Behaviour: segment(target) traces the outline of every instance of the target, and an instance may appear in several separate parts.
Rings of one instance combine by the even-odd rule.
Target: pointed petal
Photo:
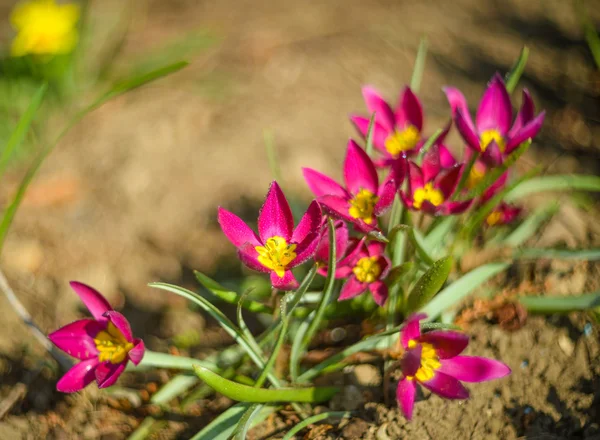
[[[260,263],[257,258],[259,254],[258,253],[253,245],[248,243],[238,248],[238,256],[244,265],[253,270],[265,273],[269,273],[272,271]]]
[[[352,139],[348,143],[347,154],[344,163],[344,177],[347,189],[353,195],[357,194],[362,189],[369,190],[372,194],[376,194],[378,190],[378,179],[377,172],[374,165],[369,157],[364,150],[357,145]]]
[[[460,179],[461,172],[462,172],[463,165],[459,165],[446,171],[439,177],[434,186],[438,188],[442,193],[444,197],[444,200],[448,200],[456,190],[456,187]]]
[[[94,342],[94,337],[105,328],[105,324],[92,319],[82,319],[69,324],[49,334],[48,337],[54,345],[56,345],[59,349],[76,358],[82,360],[88,359],[97,355],[98,351]]]
[[[379,216],[385,213],[391,206],[394,200],[397,189],[397,185],[395,181],[388,179],[381,187],[378,195],[379,199],[374,208],[374,215]]]
[[[476,119],[476,126],[478,131],[482,132],[489,129],[494,129],[498,130],[504,136],[509,130],[512,119],[512,108],[509,94],[500,75],[496,74],[492,79],[481,100],[478,107]]]
[[[357,296],[363,293],[367,290],[368,286],[366,283],[362,283],[357,280],[355,276],[351,276],[342,287],[338,300],[339,301],[347,300]]]
[[[421,384],[436,394],[447,399],[466,399],[470,396],[468,390],[462,385],[460,381],[451,376],[445,374],[437,370],[435,373],[433,378],[425,382],[421,382]]]
[[[135,339],[133,342],[135,343],[134,347],[129,351],[128,356],[132,363],[137,366],[143,358],[145,351],[145,346],[144,342],[140,339]]]
[[[104,316],[118,329],[128,342],[133,342],[133,337],[129,322],[127,320],[121,313],[114,311],[109,311],[111,312],[106,312]]]
[[[409,87],[405,87],[401,95],[400,102],[396,110],[396,125],[401,128],[405,128],[408,124],[415,126],[421,133],[423,125],[423,113],[421,104],[419,100]]]
[[[327,211],[332,215],[352,223],[356,223],[356,219],[352,218],[349,214],[350,205],[348,200],[337,196],[326,195],[319,198],[318,201],[323,209]]]
[[[84,388],[93,381],[95,376],[94,371],[99,362],[97,358],[92,358],[82,361],[73,366],[58,382],[56,387],[59,392],[67,393],[71,393],[79,391]]]
[[[316,231],[306,236],[304,240],[297,245],[296,252],[297,256],[291,263],[289,266],[290,268],[295,267],[305,262],[314,256],[316,250],[319,243],[319,235]]]
[[[423,158],[422,169],[423,177],[423,181],[428,182],[434,180],[434,178],[438,176],[441,168],[439,148],[434,144],[425,154]]]
[[[477,152],[481,152],[481,149],[479,137],[475,131],[468,123],[465,116],[460,109],[457,109],[455,119],[456,126],[459,132],[464,140],[470,148]]]
[[[411,340],[415,340],[419,338],[421,334],[419,321],[426,318],[426,314],[412,314],[406,319],[404,328],[401,332],[400,340],[404,349],[408,348],[408,342]]]
[[[344,221],[338,220],[335,224],[336,253],[338,261],[344,256],[348,245],[349,235],[348,227]],[[323,236],[319,244],[315,253],[315,261],[320,262],[327,264],[329,263],[329,241],[327,228],[323,231]]]
[[[495,360],[481,357],[461,356],[457,356],[450,359],[445,359],[438,371],[453,377],[458,380],[468,382],[480,382],[487,381],[504,377],[511,373],[510,368],[502,362]]]
[[[385,143],[390,134],[390,130],[385,129],[382,125],[375,121],[373,128],[373,144],[379,151],[386,152]],[[350,116],[351,121],[363,138],[366,138],[368,131],[368,127],[371,119],[358,116]]]
[[[441,144],[439,145],[440,161],[440,166],[445,169],[446,169],[454,167],[457,163],[456,159],[454,157],[450,151],[445,145]]]
[[[376,113],[376,121],[383,127],[389,131],[393,131],[395,123],[394,115],[390,107],[381,97],[373,87],[366,86],[362,88],[362,93],[368,109],[371,114],[374,112]]]
[[[474,125],[470,116],[469,108],[465,97],[457,88],[451,87],[444,87],[443,90],[446,96],[451,107],[452,115],[455,119],[459,110],[462,114],[463,120],[466,126],[473,132],[475,131]]]
[[[465,201],[457,201],[447,202],[443,204],[440,208],[443,215],[450,215],[459,214],[465,212],[472,204],[473,200],[467,200]]]
[[[404,376],[414,376],[417,372],[421,366],[422,354],[422,345],[418,344],[413,348],[406,350],[400,362],[401,369]]]
[[[435,330],[423,334],[419,337],[418,341],[422,343],[428,343],[432,345],[441,359],[451,358],[460,354],[467,346],[469,341],[469,337],[463,333],[455,331]]]
[[[416,384],[414,380],[409,380],[405,378],[398,382],[397,393],[397,401],[400,408],[406,419],[410,420],[412,419],[414,404],[416,393]]]
[[[290,270],[284,271],[284,276],[280,277],[273,271],[270,276],[271,282],[273,287],[283,291],[287,291],[296,289],[299,285],[293,274]]]
[[[482,196],[482,202],[485,202],[492,198],[496,193],[504,187],[508,179],[508,171],[500,176],[484,193]]]
[[[317,201],[312,201],[293,233],[291,240],[292,243],[300,243],[310,234],[318,234],[323,221],[321,209]]]
[[[387,300],[388,296],[388,288],[386,284],[381,281],[377,281],[369,284],[369,289],[371,293],[376,304],[382,307],[384,306]]]
[[[483,153],[481,157],[483,162],[487,165],[491,167],[495,167],[503,163],[503,155],[498,145],[494,139],[488,145],[486,149]]]
[[[529,92],[527,89],[523,89],[523,93],[522,104],[514,123],[509,132],[507,137],[511,138],[526,124],[530,122],[534,117],[535,111],[535,107],[533,101]]]
[[[545,116],[545,111],[542,111],[540,114],[524,126],[511,138],[509,140],[506,147],[505,154],[509,154],[522,143],[531,138],[532,139],[537,135],[543,124]]]
[[[506,204],[502,206],[502,210],[503,214],[502,224],[508,224],[514,221],[520,214],[523,208]]]
[[[263,243],[270,238],[274,236],[278,236],[282,237],[289,243],[294,227],[294,219],[289,204],[277,182],[273,181],[270,187],[264,203],[259,214],[258,225],[259,235]]]
[[[302,168],[303,175],[308,186],[316,197],[320,197],[326,195],[335,195],[341,197],[348,197],[347,191],[340,185],[331,178],[317,171],[310,168]]]
[[[259,240],[255,232],[240,218],[236,215],[220,207],[218,209],[218,222],[224,234],[234,246],[238,247],[246,243],[249,243],[255,246],[260,245]]]
[[[93,288],[85,284],[71,280],[70,285],[80,298],[95,319],[102,320],[102,315],[106,312],[112,310],[112,308],[106,299],[97,291]]]
[[[95,370],[95,375],[99,390],[114,385],[114,384],[125,369],[127,361],[115,364],[107,361],[98,365],[98,366]]]
[[[417,188],[422,188],[425,182],[424,181],[422,172],[420,167],[410,160],[408,163],[409,166],[408,171],[408,191],[412,200],[414,193]]]

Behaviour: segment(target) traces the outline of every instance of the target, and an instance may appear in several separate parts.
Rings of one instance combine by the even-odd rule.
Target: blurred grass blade
[[[290,440],[299,432],[309,426],[320,421],[325,420],[329,418],[343,418],[350,417],[351,412],[339,412],[332,411],[328,412],[325,412],[309,417],[297,424],[286,433],[282,440]]]
[[[566,174],[568,175],[560,175],[542,176],[533,178],[520,184],[507,194],[505,200],[508,201],[514,201],[526,196],[538,192],[545,191],[578,190],[600,192],[600,176],[586,175]]]
[[[198,383],[198,377],[191,375],[180,374],[175,376],[167,383],[155,394],[151,398],[150,402],[159,405],[163,405],[175,398],[184,394],[191,387]]]
[[[264,406],[260,404],[255,404],[248,408],[245,412],[237,425],[233,435],[233,440],[246,440],[246,438],[248,431],[251,427],[252,423],[257,415],[258,415]]]
[[[591,53],[597,67],[600,71],[600,37],[596,31],[594,24],[590,17],[590,16],[585,7],[583,0],[576,0],[574,4],[578,16],[587,42]]]
[[[540,258],[564,260],[584,260],[595,261],[600,260],[600,249],[582,249],[578,250],[560,249],[529,248],[528,248],[516,251],[513,255],[513,258],[526,259],[536,259]]]
[[[521,50],[519,57],[515,63],[512,67],[510,71],[506,76],[506,87],[509,93],[512,94],[516,88],[521,77],[523,73],[528,59],[529,54],[529,50],[525,45]]]
[[[427,247],[425,240],[420,231],[414,228],[410,228],[409,233],[409,237],[422,261],[426,263],[429,267],[433,264],[435,260],[431,255],[430,251]]]
[[[445,130],[441,129],[437,129],[432,136],[429,137],[425,143],[424,143],[419,152],[419,163],[422,163],[422,161],[426,153],[431,147],[438,139],[443,132]]]
[[[462,300],[474,290],[494,276],[503,271],[509,267],[509,263],[491,263],[479,267],[471,271],[452,283],[436,295],[429,303],[418,311],[428,315],[428,320],[433,320],[439,316],[443,311],[454,306]]]
[[[426,37],[422,37],[420,41],[410,82],[410,88],[414,93],[418,93],[421,83],[426,61],[428,47],[428,43]]]
[[[266,153],[269,166],[273,179],[281,184],[282,182],[281,173],[281,169],[279,164],[273,132],[271,130],[265,129],[263,132],[263,137],[265,145]]]
[[[451,257],[445,257],[435,262],[419,279],[408,296],[406,312],[407,315],[417,310],[427,304],[441,288],[444,284],[452,268],[453,261]]]
[[[424,244],[427,249],[434,250],[442,244],[448,236],[452,230],[457,221],[457,216],[447,216],[442,219],[435,228],[434,228],[425,236],[424,240]]]
[[[552,203],[543,207],[530,215],[502,241],[502,244],[511,247],[517,247],[523,244],[537,232],[539,232],[540,226],[547,221],[559,210],[559,206],[558,202],[552,202]]]
[[[256,388],[231,381],[222,377],[208,369],[198,366],[194,369],[198,377],[217,392],[233,400],[244,402],[260,403],[291,402],[319,403],[329,400],[335,394],[339,392],[339,388],[334,387],[286,388],[272,389]]]
[[[517,299],[529,312],[534,313],[550,314],[559,313],[568,313],[574,311],[582,311],[589,310],[600,307],[600,292],[585,294],[576,296],[560,297],[536,296],[522,296]]]
[[[403,277],[409,273],[414,267],[414,262],[406,262],[402,264],[397,266],[396,266],[390,270],[389,274],[384,281],[388,285],[388,289],[393,286],[402,281]]]
[[[235,428],[245,413],[252,405],[248,403],[238,403],[221,414],[199,432],[193,436],[191,440],[229,440],[231,437]]]
[[[373,152],[373,143],[374,125],[376,116],[376,112],[373,112],[370,119],[366,138],[366,144],[365,149],[366,153],[370,156],[372,156]]]
[[[258,378],[254,386],[257,388],[263,387],[262,386],[269,375],[279,355],[282,346],[287,334],[289,321],[288,316],[286,310],[286,302],[285,297],[280,306],[281,310],[282,325],[277,339],[271,354],[268,359],[266,363],[264,368]]]
[[[479,158],[481,153],[473,153],[468,161],[464,166],[464,169],[462,170],[460,178],[455,190],[451,197],[451,200],[455,200],[459,197],[467,182],[471,174],[473,167]]]

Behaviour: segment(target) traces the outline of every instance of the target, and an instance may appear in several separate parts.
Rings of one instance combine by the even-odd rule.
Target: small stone
[[[330,407],[334,410],[354,411],[361,407],[365,403],[365,399],[360,390],[357,386],[353,385],[348,385],[342,389],[342,391],[334,396],[330,403]]]
[[[353,370],[350,376],[351,382],[355,385],[365,387],[376,387],[381,385],[382,381],[382,376],[378,368],[372,365],[368,364],[364,364],[360,365],[357,365]]]
[[[561,349],[566,355],[570,357],[573,354],[574,350],[574,345],[570,338],[567,336],[563,334],[558,337],[558,344]]]

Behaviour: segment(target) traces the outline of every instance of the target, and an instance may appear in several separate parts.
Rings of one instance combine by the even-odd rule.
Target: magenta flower
[[[468,399],[469,393],[461,382],[481,382],[501,378],[511,373],[510,368],[502,362],[482,357],[460,356],[461,352],[467,347],[469,340],[468,336],[457,331],[436,330],[421,334],[419,321],[427,316],[423,314],[410,316],[400,336],[400,341],[405,351],[400,361],[403,377],[400,381],[397,388],[397,398],[398,404],[406,418],[410,420],[412,416],[416,392],[416,386],[417,382],[434,393],[446,399]]]
[[[303,168],[304,177],[309,187],[317,198],[318,202],[328,210],[333,215],[356,225],[360,230],[368,232],[377,228],[377,217],[383,214],[392,204],[397,187],[402,181],[404,174],[400,169],[401,165],[395,166],[390,174],[380,187],[375,166],[364,150],[357,145],[354,141],[350,139],[344,164],[344,177],[346,188],[340,185],[331,178],[310,168]]]
[[[123,315],[113,310],[105,298],[93,288],[78,282],[70,282],[71,286],[86,306],[92,315],[94,319],[81,319],[65,326],[48,335],[52,343],[62,350],[80,361],[67,372],[57,383],[57,390],[66,393],[71,393],[81,390],[95,379],[99,388],[105,388],[113,385],[124,370],[128,362],[138,365],[143,358],[145,349],[143,341],[133,337],[129,323]]]
[[[329,256],[330,248],[328,228],[325,226],[322,231],[320,240],[314,256],[314,259],[318,266],[318,273],[323,276],[327,276],[327,272],[329,264]],[[336,259],[337,263],[344,257],[349,241],[349,233],[348,228],[345,222],[341,220],[336,220],[335,225]]]
[[[476,117],[476,124],[473,124],[465,97],[458,89],[450,87],[444,89],[452,110],[453,116],[458,129],[468,146],[476,152],[482,153],[482,159],[487,163],[493,166],[502,163],[503,157],[509,154],[522,143],[536,136],[543,123],[545,111],[535,116],[534,104],[528,91],[524,88],[522,105],[512,126],[510,126],[513,117],[510,96],[500,75],[496,74],[492,79],[479,104]]]
[[[348,278],[341,290],[338,301],[347,300],[355,297],[367,291],[370,291],[376,303],[380,306],[384,305],[388,297],[388,286],[381,280],[385,279],[391,267],[391,262],[388,257],[384,254],[385,248],[385,244],[378,242],[372,242],[366,243],[364,238],[360,240],[352,239],[352,244],[348,250],[348,254],[339,264],[336,274],[336,278]]]
[[[486,224],[489,226],[493,226],[509,224],[517,218],[521,212],[523,208],[501,201],[486,218]],[[508,179],[508,172],[505,172],[497,181],[486,190],[482,196],[480,204],[484,204],[492,198],[505,186]]]
[[[404,204],[410,209],[422,211],[432,215],[445,215],[463,213],[470,205],[473,200],[461,201],[450,201],[450,197],[454,194],[464,165],[455,165],[448,169],[442,169],[440,151],[438,145],[434,145],[426,152],[421,168],[410,160],[408,167],[408,192],[399,191]]]
[[[319,241],[322,219],[321,209],[315,200],[311,204],[294,230],[294,221],[290,207],[279,185],[274,181],[270,187],[264,203],[259,214],[258,223],[258,236],[241,218],[219,206],[218,211],[218,220],[223,232],[229,240],[238,250],[238,256],[247,267],[260,272],[269,273],[273,287],[283,290],[290,290],[297,287],[298,283],[290,269],[303,263],[313,256]]]
[[[384,155],[384,159],[376,164],[380,166],[387,166],[395,159],[407,155],[411,155],[419,151],[424,142],[422,137],[423,119],[423,113],[421,104],[419,100],[409,87],[405,87],[400,97],[399,103],[394,112],[390,107],[372,87],[367,86],[361,89],[369,112],[376,113],[373,130],[373,145]],[[351,120],[364,138],[367,134],[370,118],[358,116],[351,116]]]

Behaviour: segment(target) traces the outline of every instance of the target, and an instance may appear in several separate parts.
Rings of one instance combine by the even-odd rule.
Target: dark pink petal
[[[493,129],[498,130],[501,135],[505,135],[509,131],[512,120],[512,108],[509,94],[500,75],[496,74],[492,79],[481,100],[477,111],[476,122],[477,129],[480,133],[486,130]]]
[[[376,113],[376,121],[383,127],[389,131],[394,130],[395,121],[393,112],[389,106],[380,96],[375,89],[369,86],[362,87],[362,93],[368,109],[371,114],[374,112]]]
[[[104,316],[118,329],[128,342],[133,342],[133,337],[129,322],[127,320],[121,313],[115,311],[105,312]]]
[[[440,190],[444,196],[444,200],[448,200],[453,194],[460,179],[462,171],[463,165],[459,165],[446,171],[439,177],[434,186]]]
[[[433,378],[425,382],[421,382],[421,384],[436,394],[447,399],[466,399],[470,396],[468,390],[456,379],[437,370],[435,373]]]
[[[112,310],[112,308],[106,299],[97,291],[93,288],[85,284],[71,280],[70,285],[80,298],[95,319],[99,320],[103,320],[102,315],[106,312]]]
[[[351,238],[350,240],[346,255],[339,263],[338,267],[348,266],[353,268],[356,263],[359,259],[364,257],[369,256],[368,250],[365,245],[366,237],[361,238],[363,239]]]
[[[373,145],[381,152],[385,154],[390,155],[385,146],[385,143],[391,132],[387,130],[376,121],[375,120],[373,127]],[[351,116],[350,118],[352,123],[354,124],[358,132],[365,138],[367,136],[370,119],[358,116]]]
[[[366,246],[368,256],[379,256],[384,254],[385,248],[385,244],[380,242],[374,241],[370,241]]]
[[[321,209],[317,201],[313,201],[310,205],[294,231],[291,240],[292,243],[300,243],[310,234],[318,234],[322,223],[322,214]]]
[[[298,243],[297,247],[295,251],[297,255],[295,259],[291,263],[289,266],[291,268],[295,267],[305,262],[314,256],[316,250],[319,243],[319,235],[317,232],[313,232],[305,237],[304,241]]]
[[[369,289],[371,293],[376,304],[382,307],[384,306],[387,300],[388,296],[388,288],[386,284],[381,281],[376,281],[369,284]]]
[[[392,263],[391,265],[391,260],[385,255],[380,255],[379,259],[378,260],[378,264],[380,265],[381,271],[380,279],[385,279],[391,269]]]
[[[396,110],[395,116],[396,118],[396,124],[400,129],[405,128],[408,124],[415,126],[421,133],[423,125],[423,113],[421,104],[419,100],[409,87],[405,87],[401,95],[400,101]]]
[[[88,359],[97,355],[98,351],[94,342],[94,337],[107,326],[104,324],[92,319],[82,319],[67,325],[49,334],[48,337],[54,345],[68,354],[78,359],[83,360]]]
[[[416,392],[416,385],[414,380],[409,380],[405,378],[398,382],[397,393],[397,401],[400,408],[406,419],[411,420],[412,418],[415,398]]]
[[[408,195],[403,191],[399,191],[398,193],[404,205],[409,209],[414,210],[414,204],[413,200],[412,195]]]
[[[437,177],[439,173],[441,168],[439,148],[435,144],[424,154],[422,166],[423,180],[425,182],[429,182],[433,180]]]
[[[446,215],[450,215],[459,214],[465,212],[472,204],[473,200],[467,200],[465,201],[460,201],[446,202],[440,206],[442,214]]]
[[[286,270],[283,277],[280,277],[273,271],[270,276],[271,282],[273,287],[283,291],[287,291],[296,289],[299,285],[293,274],[290,270]]]
[[[450,151],[445,145],[441,144],[439,146],[440,160],[440,164],[442,168],[446,169],[454,167],[457,163],[456,159],[454,157]]]
[[[294,219],[289,204],[277,182],[273,181],[270,187],[264,203],[259,214],[258,223],[259,236],[263,242],[274,236],[282,237],[289,243],[294,227]]]
[[[365,151],[361,148],[352,139],[348,143],[347,153],[344,163],[344,177],[347,189],[353,195],[357,194],[361,189],[365,189],[377,195],[378,187],[378,176],[374,165]]]
[[[331,178],[317,171],[310,168],[302,168],[303,175],[308,186],[316,197],[320,197],[326,195],[335,195],[341,197],[348,197],[347,191],[340,185]]]
[[[338,301],[347,300],[357,296],[363,293],[368,289],[368,285],[366,283],[362,283],[357,280],[356,277],[352,276],[345,283],[342,288],[339,296]]]
[[[514,221],[520,214],[523,208],[506,204],[502,207],[503,216],[502,223],[504,224],[508,224]]]
[[[351,266],[342,266],[344,267],[340,267],[336,268],[335,278],[338,279],[342,279],[352,275],[352,271],[353,267]]]
[[[379,216],[385,213],[391,206],[394,200],[397,189],[397,183],[393,180],[387,180],[381,187],[378,195],[379,199],[377,203],[375,204],[373,212],[375,216]]]
[[[500,176],[482,195],[482,202],[485,202],[492,198],[496,193],[504,187],[508,179],[508,171]]]
[[[486,150],[482,153],[482,161],[487,165],[491,167],[495,167],[503,163],[503,155],[498,145],[495,140],[492,140],[487,146]]]
[[[79,391],[84,388],[93,381],[95,376],[94,371],[99,362],[97,358],[92,358],[82,361],[73,366],[58,382],[56,387],[59,392],[67,393],[71,393]]]
[[[393,179],[397,188],[400,188],[406,178],[408,171],[408,161],[406,157],[402,156],[395,159],[387,160],[390,167],[390,173],[386,181],[390,179]]]
[[[137,366],[143,358],[145,351],[145,346],[144,342],[140,339],[134,339],[134,347],[129,351],[128,356],[132,363]]]
[[[413,197],[415,190],[424,186],[424,181],[422,172],[419,166],[413,162],[409,160],[408,165],[409,165],[408,170],[408,191],[412,200],[412,196]]]
[[[421,366],[422,352],[422,345],[418,344],[414,348],[410,348],[406,350],[403,356],[400,361],[401,370],[404,376],[414,376],[417,372]]]
[[[422,334],[417,340],[422,343],[429,343],[434,347],[439,358],[446,359],[459,355],[467,346],[469,341],[469,337],[463,333],[455,331],[437,330],[436,330]]]
[[[244,221],[234,214],[220,207],[218,209],[218,221],[224,234],[234,246],[238,247],[246,243],[249,243],[255,246],[260,245],[259,240],[256,234]]]
[[[524,126],[511,138],[509,139],[506,147],[505,154],[509,154],[522,143],[529,139],[531,139],[535,137],[541,128],[543,124],[545,116],[545,111],[542,111],[540,114]]]
[[[534,117],[535,111],[535,107],[533,101],[529,92],[527,89],[523,89],[523,93],[522,104],[514,123],[509,132],[508,135],[509,138],[513,137],[523,126],[531,121]]]
[[[480,139],[476,132],[473,129],[465,120],[465,116],[459,108],[456,112],[455,119],[456,126],[458,130],[462,137],[470,148],[477,152],[481,151]]]
[[[95,371],[96,380],[99,388],[101,389],[109,387],[114,384],[125,369],[127,361],[115,364],[111,363],[109,360],[98,365]]]
[[[401,332],[400,340],[404,349],[408,348],[408,342],[411,340],[415,340],[419,338],[421,334],[419,321],[426,318],[426,314],[412,314],[406,319],[404,328]]]
[[[325,195],[319,198],[318,201],[322,207],[332,215],[352,223],[356,223],[356,219],[352,218],[349,214],[350,203],[347,199],[336,196]]]
[[[249,244],[245,244],[238,248],[238,256],[244,265],[245,265],[249,268],[260,272],[267,273],[271,272],[271,270],[262,265],[257,259],[258,255],[259,255],[254,246]]]
[[[475,132],[475,128],[471,118],[468,105],[466,100],[463,94],[458,89],[451,87],[444,87],[443,90],[446,96],[451,107],[452,115],[455,119],[459,110],[462,114],[463,120],[467,127],[470,128],[470,131]]]
[[[461,381],[470,382],[480,382],[487,381],[504,377],[511,373],[510,368],[502,362],[495,360],[481,357],[461,356],[457,356],[450,359],[445,359],[438,371]]]

